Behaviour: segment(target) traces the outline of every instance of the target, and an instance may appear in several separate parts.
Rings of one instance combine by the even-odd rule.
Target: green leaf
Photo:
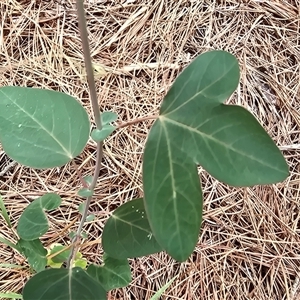
[[[62,267],[63,263],[56,263],[51,260],[53,259],[48,259],[47,262],[47,266],[49,266],[51,268],[60,269]]]
[[[87,273],[92,277],[99,281],[105,289],[107,291],[118,288],[124,287],[130,284],[131,280],[131,273],[129,264],[127,259],[123,259],[121,260],[110,257],[105,253],[103,257],[104,259],[104,265],[102,266],[90,265],[87,270]]]
[[[118,119],[118,115],[114,112],[106,111],[101,113],[101,119],[102,125],[105,125],[115,121]]]
[[[201,223],[202,207],[202,194],[197,171],[198,163],[202,166],[213,176],[217,179],[233,186],[248,186],[275,183],[286,178],[288,174],[288,167],[281,153],[272,140],[252,115],[242,107],[221,104],[235,91],[239,81],[239,65],[235,57],[225,51],[212,51],[201,55],[190,64],[177,79],[166,96],[162,104],[159,117],[155,122],[149,134],[145,147],[143,165],[144,203],[152,231],[159,244],[176,260],[183,261],[187,259],[192,252],[197,242]]]
[[[91,214],[87,216],[86,221],[86,222],[90,222],[94,220],[95,219],[95,215],[93,214]]]
[[[182,261],[186,260],[195,248],[198,238],[202,217],[202,194],[199,176],[197,170],[197,166],[182,153],[178,153],[178,148],[171,147],[168,140],[162,138],[156,148],[146,149],[144,153],[143,179],[144,183],[144,199],[146,210],[153,234],[159,243],[172,257],[178,261]],[[156,157],[152,157],[151,150],[156,153]],[[153,159],[150,165],[150,157]]]
[[[79,267],[83,269],[85,269],[87,265],[87,260],[84,258],[78,258],[80,259],[76,259],[74,262],[74,266],[77,267]]]
[[[88,236],[85,232],[81,232],[81,236],[83,239],[87,239],[88,237]]]
[[[52,210],[57,208],[61,204],[61,200],[60,196],[54,193],[48,193],[36,199],[26,207],[22,214],[18,223],[17,230],[19,236],[24,240],[28,240],[28,241],[37,239],[47,232],[49,227],[47,218],[43,210]]]
[[[1,236],[0,237],[0,242],[16,250],[16,251],[21,252],[21,249],[18,247],[19,246],[11,242],[5,238]]]
[[[54,256],[50,259],[48,258],[47,265],[48,265],[53,268],[60,268],[64,262],[66,262],[70,254],[70,249],[58,243],[51,245],[51,249],[48,252],[48,257],[53,255],[57,253],[58,254]],[[82,259],[82,254],[79,252],[77,252],[75,258],[73,265],[73,266],[77,266],[82,268],[86,268],[87,263],[86,259]]]
[[[85,182],[89,185],[91,184],[93,180],[93,176],[86,176],[83,178]]]
[[[47,251],[43,246],[40,240],[38,239],[30,241],[26,241],[21,239],[18,242],[18,246],[21,247],[23,253],[27,259],[31,267],[37,272],[44,270],[46,265],[47,265],[47,260],[46,255],[47,257]]]
[[[71,300],[106,300],[106,292],[99,282],[98,282],[90,276],[82,269],[78,267],[70,269],[47,269],[38,273],[29,280],[26,284],[23,291],[23,300],[64,300],[66,299]]]
[[[195,162],[200,164],[211,174],[219,180],[234,186],[250,186],[258,184],[270,184],[284,180],[288,175],[288,166],[283,156],[270,137],[252,115],[244,108],[233,105],[224,105],[223,103],[237,87],[239,80],[239,67],[238,62],[234,56],[227,52],[221,51],[212,51],[201,55],[185,69],[177,79],[165,98],[160,111],[160,116],[155,125],[166,133],[166,138]],[[173,137],[177,137],[174,142]]]
[[[70,253],[70,249],[65,249],[68,247],[58,244],[57,245],[53,245],[53,248],[50,250],[49,255],[51,255],[57,253],[59,253],[51,259],[55,263],[62,263],[66,261],[67,260]],[[62,251],[63,250],[65,251]]]
[[[288,167],[281,153],[272,140],[253,116],[245,109],[238,106],[221,104],[207,111],[205,115],[199,114],[199,126],[188,121],[184,124],[176,120],[163,117],[157,122],[155,126],[162,131],[162,138],[171,141],[170,147],[174,148],[178,144],[172,139],[183,134],[185,137],[181,140],[177,137],[178,143],[183,143],[180,150],[183,155],[188,155],[195,163],[199,162],[209,173],[217,179],[230,185],[239,187],[244,186],[252,186],[258,184],[271,184],[284,180],[288,174]],[[205,121],[200,121],[202,117]]]
[[[84,198],[88,197],[93,196],[94,192],[94,191],[87,188],[83,188],[78,191],[78,195],[81,197],[86,197]]]
[[[178,275],[174,277],[161,288],[155,293],[156,294],[152,296],[150,300],[159,300],[162,295],[168,288],[178,276]]]
[[[10,292],[6,292],[8,293],[0,293],[0,298],[3,299],[22,299],[22,295],[16,293]]]
[[[103,141],[117,128],[111,125],[103,125],[102,129],[101,130],[97,129],[95,129],[91,132],[91,136],[94,141],[99,142]]]
[[[85,202],[81,203],[80,204],[78,207],[78,211],[79,209],[80,214],[83,214],[85,207]]]
[[[0,141],[7,155],[21,164],[31,167],[41,169],[61,166],[67,163],[80,154],[88,141],[90,128],[88,116],[85,110],[76,99],[66,94],[49,90],[45,90],[33,88],[17,87],[7,86],[0,88]]]
[[[163,249],[156,241],[152,234],[144,208],[143,199],[135,199],[124,204],[117,208],[113,213],[106,223],[102,235],[102,243],[104,251],[109,255],[117,259],[121,259],[139,257],[148,255],[162,251]]]
[[[72,231],[69,233],[69,236],[71,240],[76,236],[76,232]]]
[[[2,197],[1,196],[0,194],[0,212],[7,224],[10,229],[12,227],[11,224],[6,208]]]

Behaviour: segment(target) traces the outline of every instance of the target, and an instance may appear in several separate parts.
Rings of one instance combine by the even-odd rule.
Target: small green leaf
[[[82,238],[87,239],[88,237],[88,235],[84,232],[82,232],[81,235]]]
[[[87,197],[93,196],[94,192],[94,191],[87,188],[83,188],[78,191],[78,196],[86,198]]]
[[[62,263],[66,261],[67,260],[70,253],[70,249],[66,249],[67,247],[59,244],[55,245],[52,246],[54,247],[50,250],[49,255],[51,255],[57,253],[58,253],[58,254],[52,258],[52,261],[55,263]],[[63,252],[61,252],[63,249],[65,249]]]
[[[64,299],[73,300],[106,300],[106,292],[100,283],[87,274],[84,270],[78,267],[70,269],[47,269],[34,275],[26,284],[23,291],[23,299],[26,300],[66,300]]]
[[[148,255],[162,251],[163,249],[156,241],[152,234],[144,207],[143,199],[135,199],[124,204],[117,208],[106,223],[102,235],[102,243],[104,251],[109,255],[117,259],[121,259],[139,257]]]
[[[102,125],[106,125],[117,120],[118,119],[118,115],[114,112],[106,111],[101,113],[101,119]]]
[[[28,241],[27,241],[20,239],[18,242],[18,246],[21,247],[23,253],[27,259],[31,267],[37,272],[44,270],[46,265],[47,265],[47,260],[46,255],[47,257],[47,251],[43,246],[40,240],[39,239]]]
[[[52,210],[57,208],[61,204],[61,200],[60,196],[54,193],[48,193],[36,199],[26,207],[22,214],[18,223],[17,230],[19,236],[24,240],[28,240],[28,241],[37,239],[47,232],[49,227],[47,218],[43,210]]]
[[[57,167],[64,165],[80,154],[88,142],[90,127],[88,114],[76,99],[66,94],[54,91],[32,88],[6,86],[0,89],[0,141],[4,150],[9,157],[23,165],[39,169]]]
[[[3,299],[22,299],[22,295],[16,293],[10,292],[6,292],[8,293],[0,293],[0,298]]]
[[[80,204],[78,207],[78,211],[79,209],[80,214],[83,214],[85,207],[85,202],[81,203]]]
[[[53,259],[48,259],[47,262],[47,266],[48,266],[54,269],[60,269],[62,267],[63,263],[55,263],[51,260]]]
[[[7,224],[10,229],[12,227],[11,224],[6,208],[2,197],[1,196],[0,194],[0,212]]]
[[[87,260],[83,258],[79,258],[81,259],[76,259],[74,262],[74,266],[77,267],[81,267],[79,268],[85,269],[87,265]]]
[[[97,129],[95,129],[91,132],[91,136],[94,141],[99,142],[103,141],[117,128],[111,125],[103,125],[102,129],[101,130]]]
[[[155,237],[160,245],[175,259],[179,261],[185,261],[193,251],[198,239],[202,214],[202,193],[197,170],[198,163],[217,179],[233,186],[248,186],[274,183],[284,180],[288,174],[288,167],[281,153],[272,140],[252,115],[242,107],[222,104],[234,92],[239,82],[239,65],[237,59],[232,55],[224,51],[210,51],[199,56],[184,70],[176,80],[164,99],[160,111],[160,115],[151,129],[145,147],[143,165],[144,202],[151,228]]]
[[[87,216],[86,221],[86,222],[90,222],[94,220],[95,219],[95,215],[93,214],[91,214]]]
[[[93,176],[86,176],[83,178],[85,182],[89,185],[91,184],[93,180]]]
[[[131,273],[129,264],[127,259],[120,260],[110,257],[105,253],[103,257],[104,259],[104,265],[100,266],[93,265],[93,264],[88,267],[87,272],[89,275],[99,281],[105,289],[106,291],[127,286],[131,281]]]
[[[22,253],[22,251],[19,246],[13,243],[1,236],[0,237],[0,242],[14,249],[20,253],[21,251]]]
[[[174,277],[161,288],[155,293],[156,294],[152,296],[150,300],[159,300],[162,295],[168,288],[178,276],[178,275]]]
[[[48,258],[47,265],[51,266],[53,268],[60,268],[64,262],[66,262],[70,254],[70,249],[67,248],[67,247],[57,243],[56,244],[52,244],[51,247],[50,251],[48,251],[48,257],[53,255],[53,254],[58,253],[50,259]],[[82,254],[78,251],[75,256],[75,261],[74,259],[73,267],[76,266],[83,268],[85,268],[87,264],[87,263],[86,259],[82,259]]]
[[[71,240],[76,236],[76,232],[72,231],[69,233],[69,236]]]

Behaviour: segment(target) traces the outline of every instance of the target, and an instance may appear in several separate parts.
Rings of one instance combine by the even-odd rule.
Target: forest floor
[[[284,182],[274,185],[245,188],[234,188],[217,181],[199,167],[204,197],[203,223],[196,250],[186,263],[178,264],[165,253],[130,260],[133,280],[129,287],[113,291],[110,295],[110,299],[148,299],[169,280],[179,275],[160,299],[205,299],[210,300],[249,299],[300,300],[300,153],[300,2],[296,0],[267,1],[245,0],[188,0],[129,0],[125,1],[89,0],[86,4],[89,37],[93,61],[98,68],[97,86],[98,98],[101,109],[117,112],[122,122],[157,114],[162,100],[176,77],[188,63],[199,54],[212,49],[224,49],[235,55],[240,62],[241,76],[240,85],[228,103],[244,106],[255,116],[281,149],[290,166],[290,175]],[[2,0],[0,4],[0,86],[13,85],[47,88],[64,92],[76,97],[91,114],[87,84],[84,74],[82,48],[76,21],[75,0],[48,1]],[[5,155],[0,146],[0,191],[14,227],[9,229],[0,215],[0,235],[13,242],[16,241],[16,225],[21,213],[31,200],[49,191],[58,193],[63,199],[62,207],[49,213],[50,229],[43,239],[45,247],[55,242],[66,244],[70,242],[68,233],[77,226],[81,216],[77,209],[82,200],[76,194],[81,185],[72,163],[59,169],[35,170],[15,164]],[[104,144],[103,165],[90,212],[96,214],[96,219],[84,227],[90,238],[82,244],[81,251],[88,261],[101,263],[102,250],[99,238],[106,221],[114,209],[128,200],[143,196],[141,170],[143,147],[153,120],[148,120],[114,132]],[[21,256],[10,247],[0,244],[0,292],[20,292],[30,274],[28,266]],[[95,145],[91,141],[75,162],[83,175],[92,175],[95,161]],[[24,268],[10,267],[3,264],[20,265]],[[103,67],[107,73],[102,76]]]

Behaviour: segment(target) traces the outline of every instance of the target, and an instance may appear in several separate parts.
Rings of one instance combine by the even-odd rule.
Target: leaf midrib
[[[172,201],[174,209],[175,220],[176,226],[176,232],[174,233],[178,238],[178,234],[180,236],[181,231],[179,225],[178,215],[177,198],[177,193],[176,186],[174,178],[175,178],[174,174],[172,157],[172,153],[171,149],[170,140],[167,138],[168,136],[167,128],[163,122],[161,123],[166,136],[166,140],[168,151],[169,162],[170,170],[170,175],[172,183]],[[180,244],[179,246],[180,250],[180,253],[183,253],[183,246],[181,238],[178,239],[178,240]],[[175,192],[175,196],[174,198],[174,194]],[[177,231],[177,235],[176,233]]]

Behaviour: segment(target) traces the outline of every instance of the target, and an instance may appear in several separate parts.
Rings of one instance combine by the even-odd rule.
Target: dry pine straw
[[[211,49],[225,49],[237,56],[241,67],[241,84],[229,102],[244,106],[254,114],[282,150],[290,166],[290,176],[282,183],[270,186],[237,189],[222,184],[200,169],[204,195],[204,214],[202,228],[196,250],[186,263],[179,264],[163,253],[131,260],[133,279],[130,287],[111,292],[110,299],[149,299],[153,293],[174,276],[180,274],[162,299],[300,299],[299,182],[299,96],[300,74],[299,19],[300,5],[298,0],[264,1],[186,1],[182,0],[122,1],[86,0],[89,36],[94,64],[106,66],[107,74],[96,81],[101,109],[116,111],[123,121],[158,113],[161,100],[179,72],[197,55]],[[15,85],[48,88],[65,92],[78,98],[90,113],[87,84],[84,77],[82,52],[73,1],[68,0],[58,3],[54,1],[2,0],[0,6],[0,86]],[[105,142],[105,157],[96,192],[96,198],[89,210],[97,215],[96,221],[87,224],[85,228],[90,238],[81,249],[88,261],[101,263],[101,246],[97,240],[108,217],[115,208],[129,199],[142,196],[141,160],[144,143],[152,121],[144,122],[121,129]],[[49,214],[51,228],[43,240],[46,246],[53,242],[69,243],[68,232],[76,227],[79,217],[77,207],[81,200],[75,195],[81,184],[71,163],[59,169],[37,171],[17,165],[10,167],[0,179],[0,189],[15,229],[20,214],[31,200],[48,191],[57,192],[64,200],[60,209]],[[20,291],[29,276],[28,269],[16,269],[0,268],[0,291]],[[95,146],[91,141],[84,151],[75,161],[83,175],[91,175],[95,162]],[[8,247],[0,245],[0,263],[26,264],[18,254]],[[15,237],[1,219],[0,229],[3,236],[14,242]],[[3,171],[10,161],[0,148],[0,166]]]

